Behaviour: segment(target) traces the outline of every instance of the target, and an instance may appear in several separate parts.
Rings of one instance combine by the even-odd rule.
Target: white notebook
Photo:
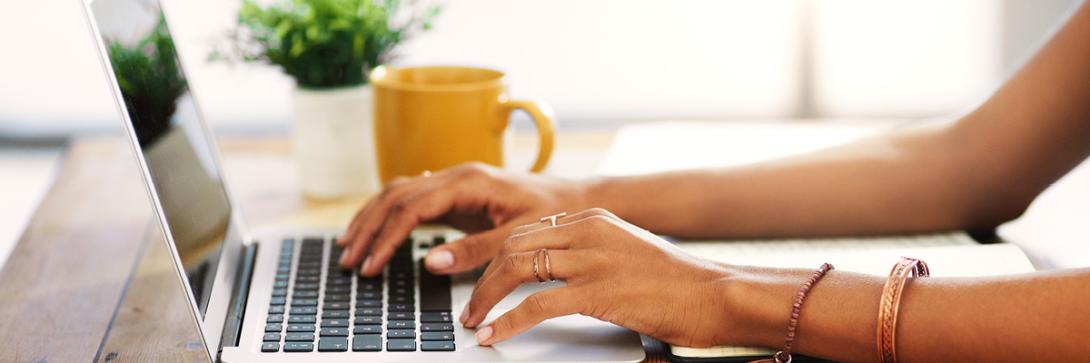
[[[1028,258],[1017,246],[1008,243],[990,244],[979,244],[963,233],[891,237],[828,239],[814,239],[677,242],[678,246],[692,254],[717,261],[735,264],[780,267],[816,268],[825,262],[831,263],[840,271],[850,271],[885,276],[900,256],[907,256],[925,260],[930,267],[931,277],[963,277],[996,275],[1033,272],[1034,268]],[[672,355],[690,358],[715,358],[767,356],[773,352],[767,349],[729,346],[705,348],[670,346]]]

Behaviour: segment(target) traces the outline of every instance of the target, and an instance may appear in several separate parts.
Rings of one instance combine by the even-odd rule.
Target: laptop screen
[[[227,236],[231,210],[209,134],[201,119],[180,66],[172,38],[157,0],[96,0],[89,6],[104,43],[133,129],[163,215],[186,274],[203,319],[206,312],[212,284],[223,243]]]

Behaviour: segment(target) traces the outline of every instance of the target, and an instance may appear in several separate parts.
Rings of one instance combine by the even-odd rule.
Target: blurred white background
[[[399,61],[406,64],[451,63],[496,67],[510,72],[513,96],[539,98],[554,105],[561,128],[613,128],[628,122],[671,119],[732,121],[771,118],[919,118],[961,111],[982,100],[1048,37],[1078,0],[526,0],[447,0],[435,29],[402,46]],[[0,189],[0,264],[48,185],[64,138],[117,127],[119,121],[81,12],[81,0],[10,1],[0,13],[0,178],[6,187]],[[271,67],[206,62],[211,45],[234,23],[239,0],[166,0],[168,16],[193,88],[211,125],[220,132],[285,132],[288,126],[290,79]]]
[[[1061,20],[1076,0],[917,0],[911,1],[821,0],[448,0],[434,31],[423,34],[401,48],[399,62],[473,64],[500,68],[510,72],[514,96],[546,99],[557,111],[561,127],[610,127],[629,121],[673,119],[724,120],[795,117],[920,117],[959,111],[982,99],[1030,54]],[[22,1],[0,13],[0,36],[4,51],[0,63],[0,136],[54,136],[76,131],[92,131],[117,120],[80,9],[80,0]],[[212,43],[234,23],[238,0],[171,0],[166,6],[196,94],[213,126],[221,130],[286,129],[291,80],[268,66],[209,63],[206,59]]]

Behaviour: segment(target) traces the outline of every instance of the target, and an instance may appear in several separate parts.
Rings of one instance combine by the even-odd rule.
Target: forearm
[[[1085,328],[1090,322],[1085,303],[1090,300],[1090,270],[1063,271],[976,279],[928,278],[911,280],[904,290],[897,325],[897,352],[901,362],[958,361],[1064,361],[1084,354],[1090,338],[1085,336]],[[841,361],[877,361],[876,335],[879,298],[885,278],[844,272],[832,271],[812,289],[803,307],[796,342],[796,352]],[[724,333],[722,343],[776,347],[782,346],[792,300],[801,284],[812,271],[744,267],[723,283],[722,296],[738,317],[737,333]]]
[[[604,178],[593,181],[588,193],[594,206],[603,207],[634,223],[657,233],[689,237],[803,236],[894,233],[968,228],[999,223],[1019,214],[1018,206],[999,206],[1000,198],[980,198],[989,190],[972,177],[972,163],[958,153],[956,143],[948,140],[949,128],[930,128],[897,133],[815,153],[772,162],[730,169],[675,172],[633,177]],[[978,207],[982,201],[993,204],[986,208]]]

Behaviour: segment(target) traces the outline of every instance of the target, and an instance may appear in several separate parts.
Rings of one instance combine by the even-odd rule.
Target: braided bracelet
[[[897,264],[893,267],[883,289],[878,317],[877,340],[877,345],[880,361],[884,363],[897,363],[895,340],[897,317],[901,296],[909,275],[916,277],[929,277],[929,267],[921,260],[905,257],[901,257]]]

